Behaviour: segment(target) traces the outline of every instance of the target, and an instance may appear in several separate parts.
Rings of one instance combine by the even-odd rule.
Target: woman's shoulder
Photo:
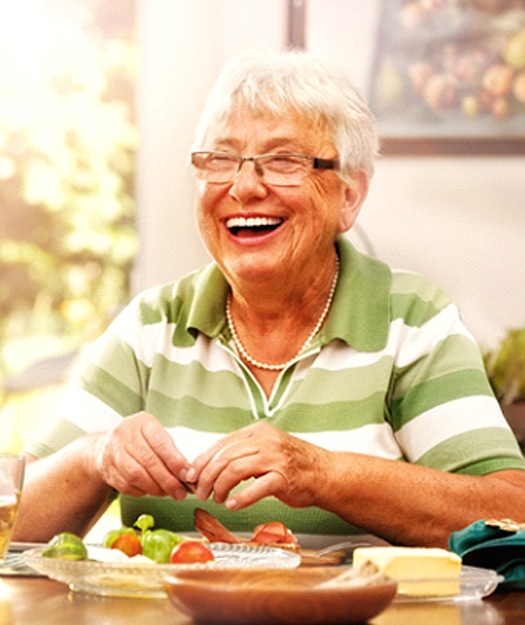
[[[450,297],[442,287],[432,278],[426,275],[406,269],[391,268],[392,281],[391,291],[395,294],[411,294],[426,299],[436,299],[450,301]]]
[[[159,315],[171,317],[178,312],[183,303],[191,303],[195,298],[200,297],[203,291],[210,291],[218,281],[223,280],[218,268],[212,263],[191,272],[173,281],[151,286],[141,291],[132,298],[129,307],[139,311],[143,319],[151,317],[158,320]]]

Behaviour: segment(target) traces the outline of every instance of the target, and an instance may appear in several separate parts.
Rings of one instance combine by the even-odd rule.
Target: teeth
[[[227,228],[246,228],[266,226],[273,226],[278,225],[282,222],[282,218],[260,217],[235,217],[227,220],[226,224]]]

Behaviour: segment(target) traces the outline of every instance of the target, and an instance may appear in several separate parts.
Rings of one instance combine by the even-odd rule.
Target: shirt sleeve
[[[420,324],[405,322],[399,332],[393,380],[390,414],[396,439],[407,461],[447,471],[470,474],[483,474],[504,469],[525,468],[523,456],[494,396],[487,378],[479,349],[475,341],[462,322],[457,307],[449,302]]]

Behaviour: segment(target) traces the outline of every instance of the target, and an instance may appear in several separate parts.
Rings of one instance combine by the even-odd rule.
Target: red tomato
[[[142,547],[140,539],[137,535],[129,533],[119,535],[111,545],[111,549],[117,549],[121,551],[130,557],[141,554],[142,552]]]
[[[250,542],[261,544],[296,544],[297,542],[296,538],[288,528],[282,523],[277,521],[273,521],[256,527]]]
[[[189,540],[180,543],[179,545],[175,546],[171,554],[171,563],[203,563],[213,561],[215,559],[213,554],[202,542]]]

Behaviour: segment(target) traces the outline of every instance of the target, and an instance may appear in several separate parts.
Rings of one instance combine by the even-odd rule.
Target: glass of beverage
[[[8,549],[12,533],[16,520],[23,485],[25,466],[25,456],[14,454],[0,454],[0,563],[4,560]]]

